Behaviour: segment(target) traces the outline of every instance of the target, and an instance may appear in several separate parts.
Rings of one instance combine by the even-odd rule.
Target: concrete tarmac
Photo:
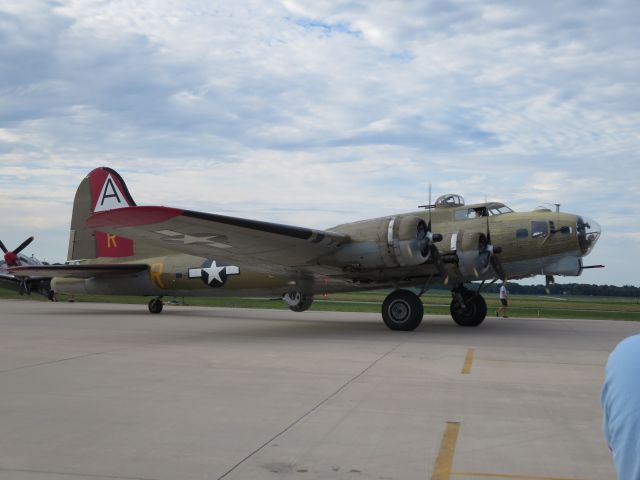
[[[599,393],[607,355],[621,339],[640,331],[640,323],[626,322],[489,318],[478,328],[459,328],[447,317],[428,315],[416,332],[391,332],[376,314],[278,311],[167,306],[161,315],[150,315],[145,305],[58,303],[0,300],[0,480],[119,479],[154,480],[227,479],[432,479],[599,480],[616,478],[609,452],[602,438]]]

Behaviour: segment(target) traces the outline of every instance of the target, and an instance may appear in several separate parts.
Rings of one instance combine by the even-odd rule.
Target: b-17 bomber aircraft
[[[486,318],[487,306],[481,294],[484,288],[494,281],[544,275],[550,283],[554,275],[579,276],[585,267],[581,259],[591,252],[601,233],[600,226],[594,221],[582,216],[541,208],[525,213],[515,212],[504,204],[495,202],[467,205],[461,196],[453,194],[443,195],[423,210],[348,223],[321,230],[161,206],[137,206],[121,176],[109,167],[93,169],[80,183],[74,200],[67,262],[62,265],[20,265],[8,268],[11,274],[22,280],[51,278],[51,288],[55,293],[138,295],[153,296],[148,306],[151,313],[161,313],[163,296],[242,296],[282,298],[292,311],[301,312],[311,307],[314,295],[387,288],[392,289],[381,306],[384,323],[392,330],[413,330],[421,324],[424,311],[419,295],[408,288],[419,289],[420,295],[436,284],[446,284],[452,291],[450,310],[453,321],[462,326],[478,326]],[[464,285],[474,281],[482,282],[475,291]]]

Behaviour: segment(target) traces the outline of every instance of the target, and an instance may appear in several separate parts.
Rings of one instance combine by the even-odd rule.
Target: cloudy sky
[[[313,227],[327,227],[347,221],[411,210],[427,201],[429,182],[435,194],[461,193],[467,201],[500,200],[521,211],[548,203],[561,203],[562,209],[597,219],[603,227],[603,236],[586,263],[605,263],[607,269],[585,272],[580,282],[640,285],[640,155],[640,28],[640,3],[635,0],[589,1],[368,1],[270,0],[221,2],[178,0],[157,1],[24,0],[0,3],[0,239],[13,247],[33,233],[37,240],[26,252],[50,261],[65,261],[73,195],[80,180],[95,166],[109,166],[121,172],[138,204],[161,204]]]

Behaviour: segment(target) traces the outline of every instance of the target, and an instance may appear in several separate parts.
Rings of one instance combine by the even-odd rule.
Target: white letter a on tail
[[[106,178],[96,203],[94,210],[94,212],[97,212],[115,209],[127,207],[128,205],[126,198],[110,174]]]

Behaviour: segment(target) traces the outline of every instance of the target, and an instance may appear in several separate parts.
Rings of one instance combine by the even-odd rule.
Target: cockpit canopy
[[[435,203],[435,207],[451,207],[464,206],[465,204],[464,198],[462,196],[455,194],[446,194],[437,198]]]

